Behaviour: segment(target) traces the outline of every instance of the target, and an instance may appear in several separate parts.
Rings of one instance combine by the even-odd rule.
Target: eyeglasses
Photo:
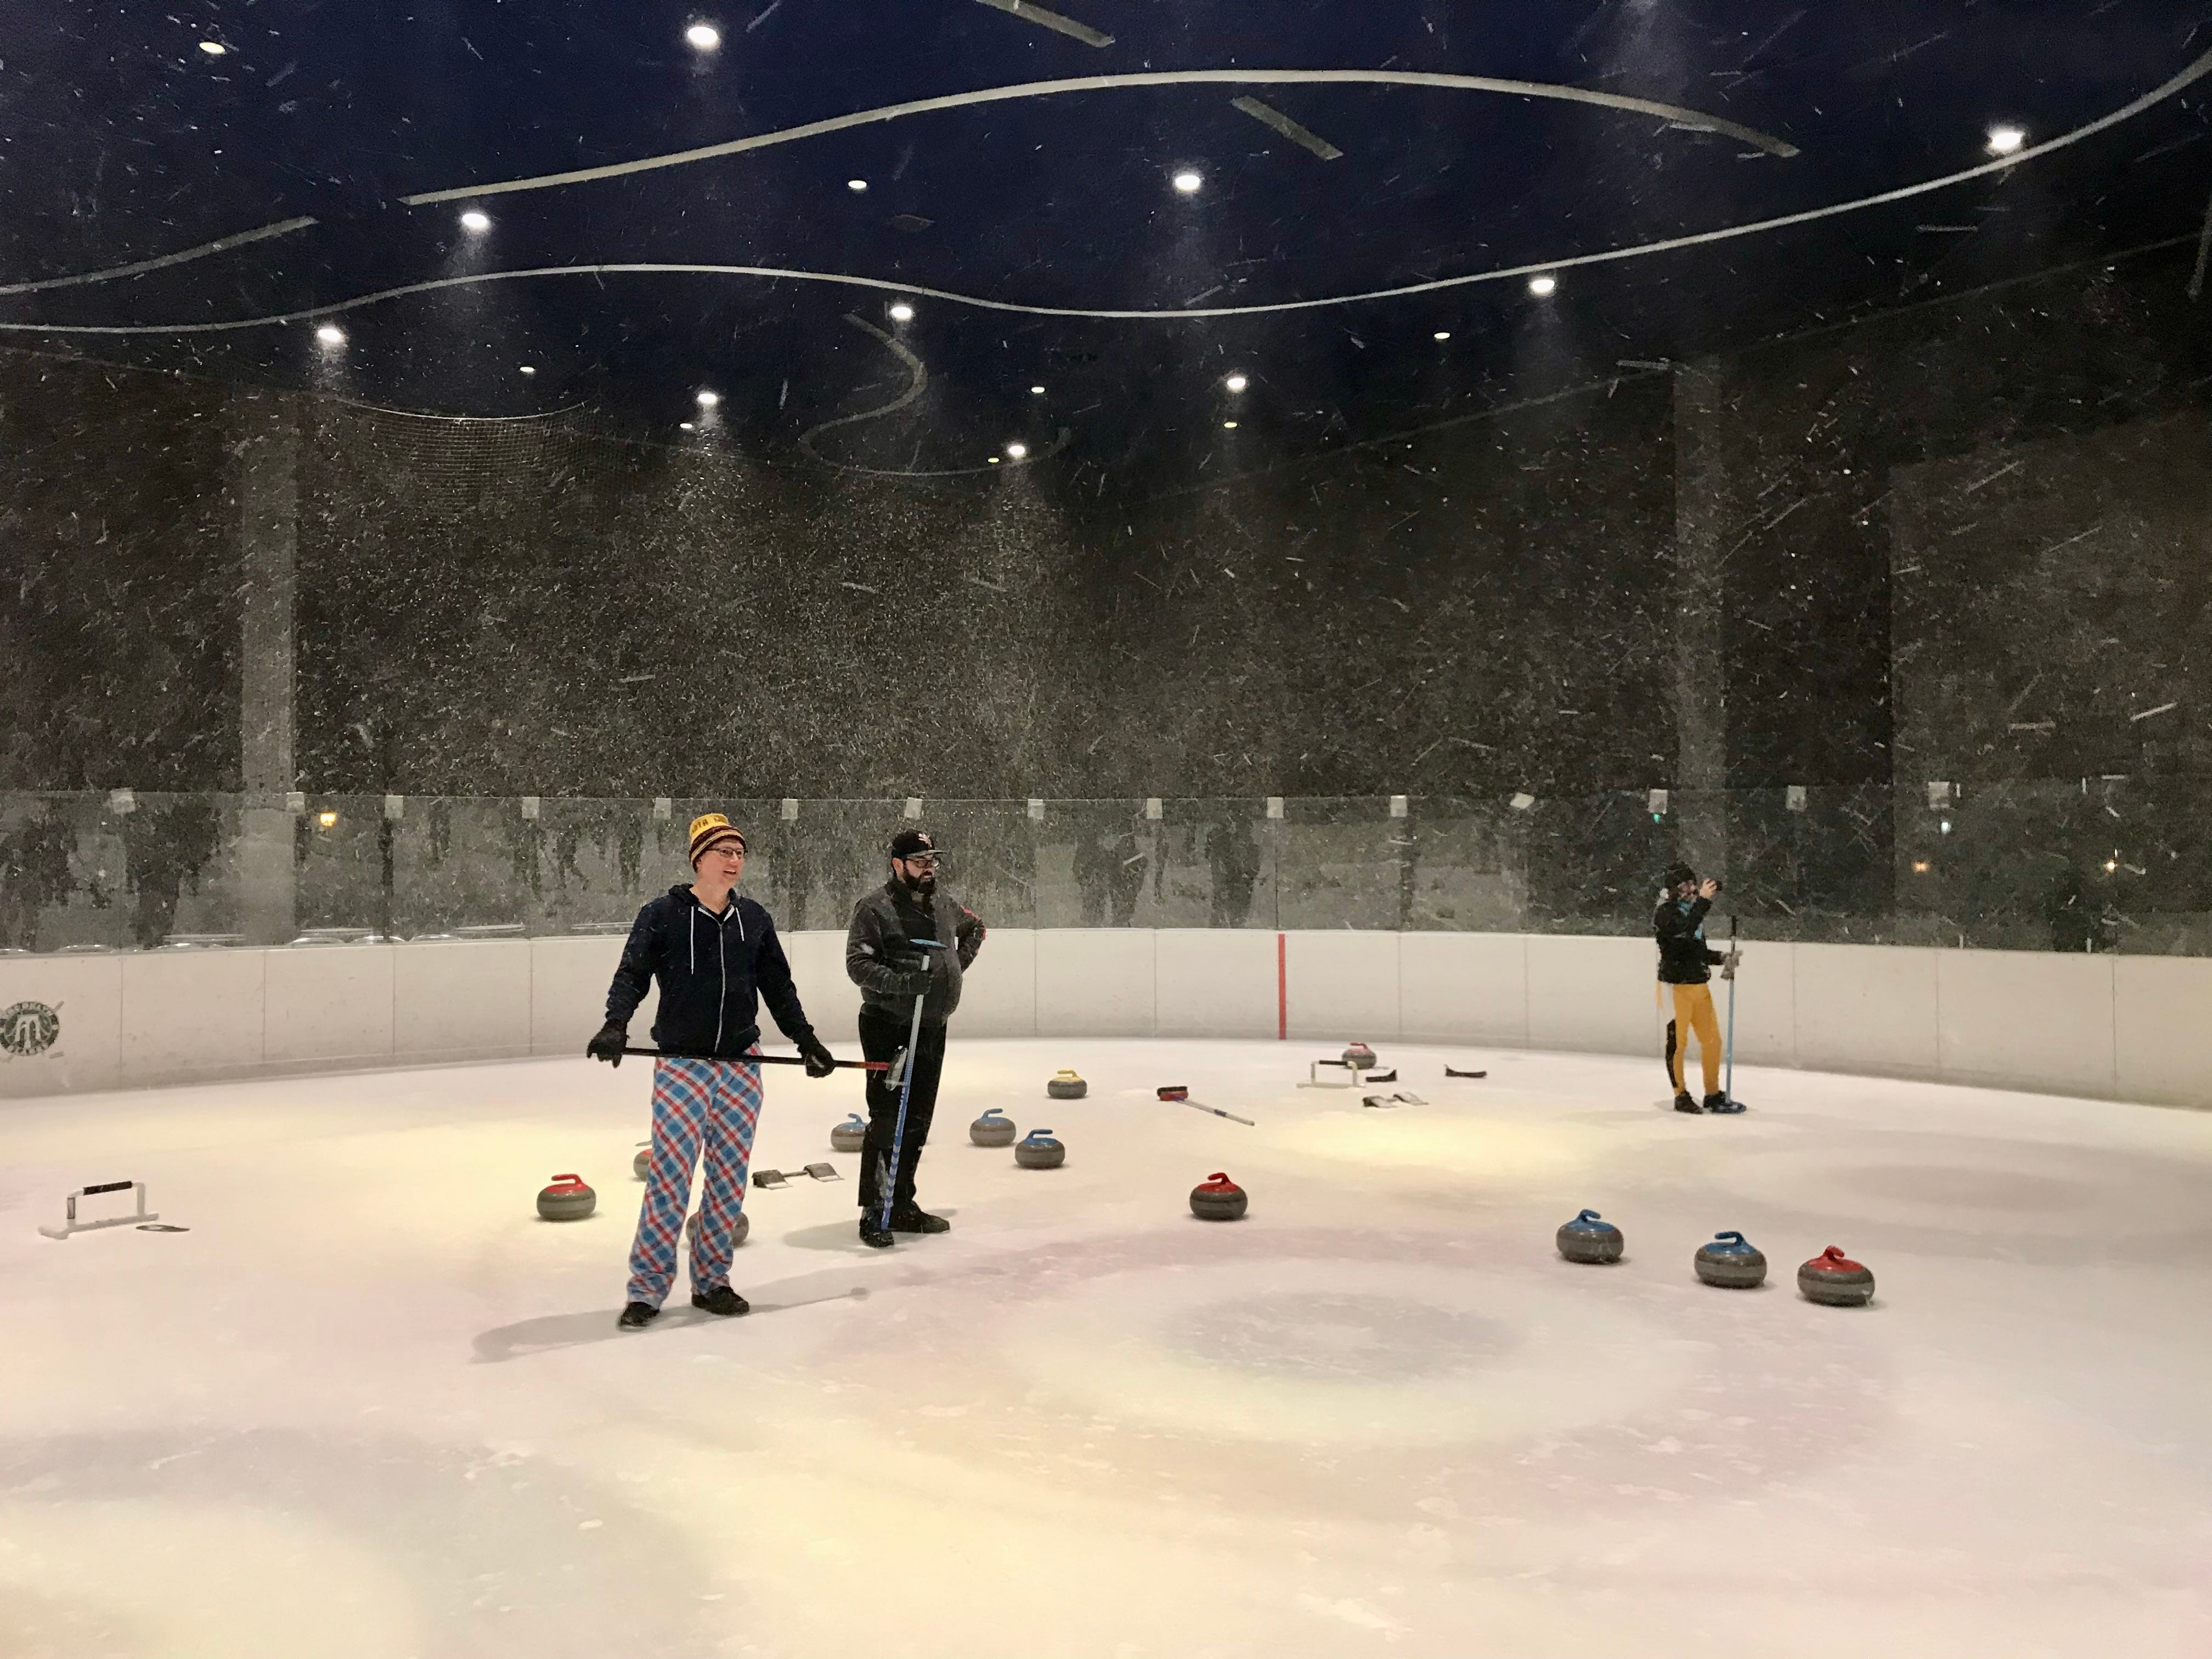
[[[720,843],[707,849],[708,855],[719,854],[742,860],[746,856],[746,849],[740,844],[731,842]]]
[[[939,860],[937,855],[933,854],[921,854],[906,856],[902,861],[912,868],[933,871],[936,869]]]

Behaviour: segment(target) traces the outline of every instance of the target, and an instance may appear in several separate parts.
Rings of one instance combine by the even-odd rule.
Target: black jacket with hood
[[[1711,902],[1703,896],[1685,903],[1670,896],[1661,901],[1655,912],[1654,927],[1659,951],[1658,978],[1662,984],[1702,984],[1710,981],[1711,966],[1726,961],[1725,953],[1710,949],[1704,938],[1703,925]]]
[[[926,899],[911,895],[894,880],[865,896],[856,904],[848,929],[847,958],[848,975],[861,988],[864,1014],[904,1023],[911,1017],[914,997],[927,990],[921,1017],[925,1025],[944,1025],[959,1005],[965,973],[983,945],[988,929],[976,915],[941,890]],[[934,939],[951,948],[927,952],[927,968],[911,971],[890,966],[883,958],[914,939]]]
[[[796,992],[787,961],[766,909],[749,898],[737,897],[719,918],[701,906],[689,884],[679,884],[643,906],[633,925],[607,998],[608,1021],[626,1027],[652,981],[659,981],[660,997],[652,1036],[662,1048],[676,1052],[736,1056],[744,1054],[758,1037],[758,1007],[763,1000],[785,1036],[801,1045],[813,1034]]]

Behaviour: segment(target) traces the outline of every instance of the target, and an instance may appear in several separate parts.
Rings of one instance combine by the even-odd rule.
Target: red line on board
[[[1279,1040],[1287,1040],[1287,991],[1286,935],[1278,933],[1278,978]]]

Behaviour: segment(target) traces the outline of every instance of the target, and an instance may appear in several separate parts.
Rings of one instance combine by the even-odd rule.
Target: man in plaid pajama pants
[[[780,1030],[799,1048],[810,1077],[829,1076],[835,1062],[806,1020],[772,922],[761,905],[731,892],[744,871],[745,841],[721,814],[695,818],[689,840],[695,881],[673,888],[641,908],[610,988],[606,1024],[586,1048],[592,1056],[619,1064],[628,1025],[648,985],[658,981],[660,997],[652,1035],[661,1048],[701,1058],[658,1059],[654,1074],[652,1152],[620,1327],[641,1329],[655,1317],[673,1282],[695,1160],[702,1166],[702,1207],[690,1259],[693,1305],[719,1316],[744,1314],[749,1304],[727,1284],[733,1230],[743,1205],[748,1160],[763,1096],[756,1023],[760,1002],[764,1000]]]

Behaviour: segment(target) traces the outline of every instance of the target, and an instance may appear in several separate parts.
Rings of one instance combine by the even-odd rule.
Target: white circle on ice
[[[999,1336],[1003,1357],[1044,1386],[1079,1397],[1115,1416],[1212,1437],[1372,1446],[1496,1442],[1617,1420],[1686,1383],[1693,1370],[1693,1348],[1658,1325],[1547,1272],[1516,1275],[1376,1261],[1289,1258],[1201,1267],[1165,1267],[1119,1273],[1067,1290],[1010,1318]]]

